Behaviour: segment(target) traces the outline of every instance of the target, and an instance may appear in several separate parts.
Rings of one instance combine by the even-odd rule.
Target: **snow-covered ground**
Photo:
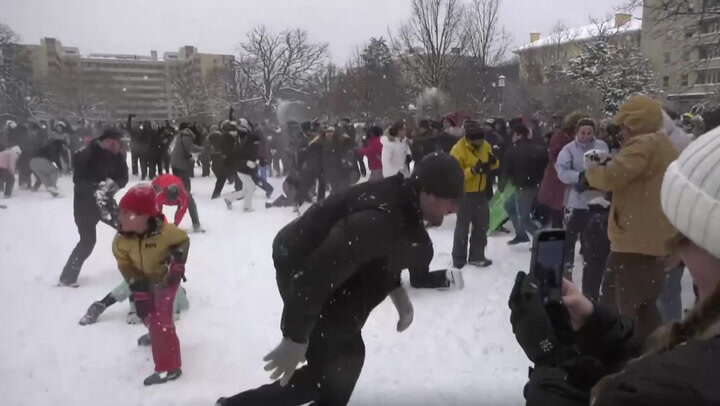
[[[280,300],[275,283],[270,244],[277,231],[295,216],[290,209],[265,209],[261,191],[255,194],[255,213],[243,213],[240,206],[230,213],[221,200],[209,200],[214,178],[194,178],[193,191],[207,234],[192,234],[186,287],[192,307],[177,323],[183,358],[183,377],[176,382],[144,388],[141,380],[153,371],[150,349],[137,347],[136,340],[146,328],[126,324],[127,303],[117,304],[104,313],[97,324],[83,327],[77,323],[91,302],[100,299],[121,280],[110,249],[114,231],[100,223],[97,244],[80,276],[78,289],[55,287],[59,273],[78,238],[72,215],[72,181],[62,176],[59,185],[64,197],[53,199],[45,192],[16,191],[12,199],[1,201],[10,207],[0,211],[0,296],[5,304],[0,320],[0,396],[2,405],[135,406],[211,406],[219,396],[231,394],[269,382],[261,358],[279,342]],[[350,404],[356,405],[523,405],[522,392],[529,366],[510,329],[507,297],[517,271],[528,268],[530,254],[527,245],[510,248],[505,244],[510,236],[500,235],[489,238],[488,255],[496,263],[488,269],[465,268],[466,289],[452,292],[408,289],[415,308],[415,320],[409,330],[399,335],[395,330],[397,315],[389,299],[374,310],[364,330],[367,353],[365,365]],[[454,215],[440,228],[429,231],[435,244],[434,268],[449,267]],[[187,215],[182,227],[191,228]]]

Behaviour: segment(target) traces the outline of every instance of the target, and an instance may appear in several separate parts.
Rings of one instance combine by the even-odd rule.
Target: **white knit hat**
[[[678,159],[669,166],[664,176],[661,195],[663,211],[676,229],[696,244],[720,259],[720,127],[719,127],[701,136],[684,150]]]

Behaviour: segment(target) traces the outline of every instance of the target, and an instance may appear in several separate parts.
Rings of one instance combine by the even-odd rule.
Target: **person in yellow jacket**
[[[669,254],[668,243],[674,239],[677,233],[663,212],[661,205],[661,187],[666,169],[679,155],[667,135],[662,132],[663,118],[661,105],[648,96],[632,96],[627,103],[621,106],[614,122],[620,126],[623,140],[621,149],[613,158],[592,156],[592,151],[586,153],[584,176],[591,187],[604,191],[612,192],[612,202],[609,216],[608,235],[611,245],[600,302],[617,306],[621,314],[636,319],[636,335],[641,339],[647,336],[661,324],[661,317],[655,302],[662,291],[665,278],[664,259]]]
[[[165,221],[157,201],[155,192],[149,184],[140,184],[130,189],[121,200],[119,206],[119,215],[120,229],[113,242],[112,250],[122,275],[130,287],[138,316],[148,328],[149,332],[138,340],[138,345],[151,345],[156,372],[144,379],[145,386],[163,383],[179,378],[181,374],[180,346],[173,321],[173,305],[175,296],[184,274],[189,245],[188,233]]]
[[[464,186],[465,194],[460,203],[457,215],[452,255],[454,268],[462,269],[466,264],[481,267],[491,266],[492,262],[486,257],[485,250],[487,243],[487,231],[489,220],[489,206],[487,188],[492,187],[488,182],[490,172],[499,168],[499,160],[493,155],[492,147],[485,139],[485,130],[475,120],[466,120],[464,124],[465,135],[455,144],[450,153],[460,164],[465,176]],[[470,236],[468,251],[468,234]]]

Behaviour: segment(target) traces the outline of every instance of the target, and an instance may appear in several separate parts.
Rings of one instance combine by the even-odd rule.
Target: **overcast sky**
[[[388,28],[392,29],[408,18],[410,0],[123,0],[0,0],[0,21],[9,25],[21,38],[23,43],[39,43],[40,38],[47,36],[57,38],[66,46],[78,46],[82,54],[97,53],[123,53],[146,54],[152,49],[162,52],[175,51],[183,45],[196,45],[200,52],[236,54],[237,44],[244,38],[248,28],[258,24],[265,24],[274,29],[301,27],[308,30],[313,40],[329,42],[333,61],[342,65],[354,51],[372,36],[387,36]],[[589,16],[607,16],[621,0],[504,0],[502,14],[503,23],[511,33],[516,45],[527,42],[531,31],[548,33],[559,19],[570,26],[587,24]]]

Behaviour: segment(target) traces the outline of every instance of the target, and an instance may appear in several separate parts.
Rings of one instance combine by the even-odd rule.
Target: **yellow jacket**
[[[493,155],[491,145],[485,140],[481,146],[476,147],[469,143],[464,136],[454,145],[450,153],[459,163],[465,174],[465,193],[476,192],[483,192],[487,187],[487,174],[476,174],[471,171],[479,161],[485,163],[489,162]],[[499,160],[495,159],[495,162],[489,167],[494,170],[499,168]]]
[[[186,232],[169,223],[163,223],[156,231],[144,236],[117,234],[113,242],[113,253],[117,261],[119,269],[128,284],[144,280],[153,283],[159,283],[163,281],[167,272],[167,262],[174,250],[182,250],[185,256],[189,245],[189,238]]]
[[[660,195],[664,174],[670,163],[678,157],[678,153],[664,133],[657,132],[633,137],[626,141],[619,152],[607,165],[588,168],[585,174],[588,182],[592,187],[613,193],[608,229],[608,235],[611,242],[611,248],[614,252],[643,254],[653,256],[664,256],[668,254],[668,242],[674,238],[677,232],[663,213]]]

